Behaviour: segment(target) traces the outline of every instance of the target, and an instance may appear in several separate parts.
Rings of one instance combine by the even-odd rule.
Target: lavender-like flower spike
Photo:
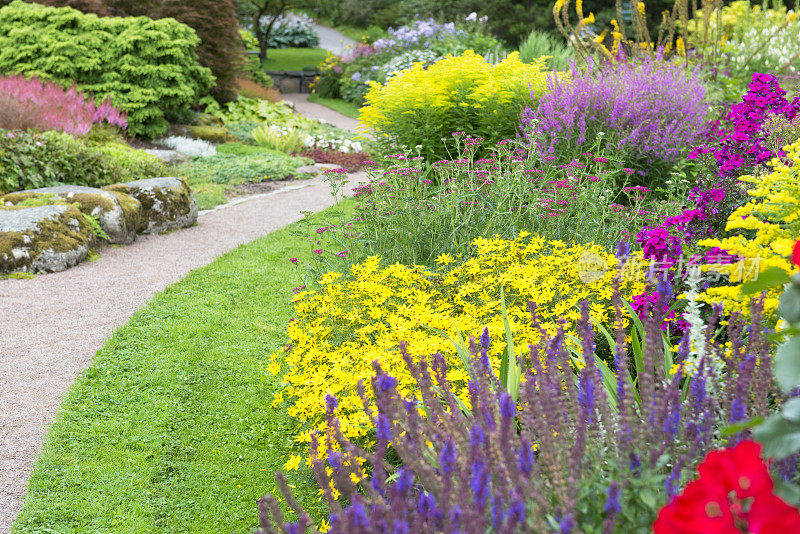
[[[327,393],[325,398],[326,406],[326,411],[329,415],[333,415],[334,412],[338,406],[338,401],[336,397]]]
[[[488,327],[485,327],[481,336],[480,335],[481,348],[484,350],[488,350],[490,346],[490,338],[489,334]]]

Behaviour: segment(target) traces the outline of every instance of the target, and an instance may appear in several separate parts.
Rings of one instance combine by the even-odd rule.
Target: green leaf
[[[800,504],[800,486],[785,481],[778,477],[774,480],[775,486],[775,493],[782,498],[788,503],[796,507]]]
[[[728,425],[722,428],[720,432],[722,437],[728,437],[737,434],[746,429],[754,427],[763,423],[764,419],[762,416],[757,416],[744,421]]]
[[[767,419],[762,424],[755,428],[753,432],[756,439],[763,444],[763,449],[766,456],[781,459],[785,458],[800,450],[800,424],[795,423],[788,420],[777,413]]]
[[[781,316],[789,323],[797,323],[800,319],[800,288],[795,284],[790,284],[783,292],[780,296],[778,310]]]
[[[774,373],[776,380],[784,393],[788,393],[793,389],[800,386],[800,337],[792,337],[785,343],[780,345],[775,356],[773,366]]]
[[[503,352],[501,359],[499,374],[499,379],[502,385],[506,385],[508,378],[508,363],[509,358],[508,353],[508,347],[506,347]]]
[[[754,280],[744,284],[741,289],[742,293],[746,295],[760,293],[765,290],[775,287],[778,287],[790,281],[789,275],[782,269],[778,267],[771,267],[758,274],[758,277]]]
[[[781,411],[781,415],[786,419],[792,422],[796,423],[800,423],[800,398],[795,397],[785,402],[783,406]]]
[[[506,361],[507,365],[506,376],[506,381],[503,383],[507,391],[515,402],[518,400],[519,386],[521,378],[521,374],[518,366],[516,353],[505,301],[505,295],[504,288],[502,285],[500,289],[501,303],[501,307],[504,325],[506,344]]]

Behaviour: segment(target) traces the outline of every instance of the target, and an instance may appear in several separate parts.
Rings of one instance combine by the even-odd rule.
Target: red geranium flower
[[[661,510],[653,526],[654,534],[765,534],[779,532],[800,532],[800,511],[789,505],[773,493],[774,485],[766,465],[761,457],[761,445],[752,441],[744,441],[733,448],[710,452],[698,468],[699,478],[687,485],[682,494],[678,495]]]
[[[792,261],[796,266],[800,267],[800,240],[797,240],[794,246],[792,257]]]

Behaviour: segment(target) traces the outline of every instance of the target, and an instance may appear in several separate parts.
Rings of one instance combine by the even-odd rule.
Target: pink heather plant
[[[74,87],[67,90],[56,84],[49,82],[43,82],[36,78],[27,79],[21,75],[4,77],[0,75],[0,93],[18,100],[21,108],[29,115],[24,122],[42,130],[53,130],[66,132],[74,136],[84,135],[89,132],[93,124],[106,122],[124,129],[127,125],[127,117],[125,113],[115,108],[108,99],[97,105],[91,97]],[[13,128],[14,124],[0,124],[0,128]]]

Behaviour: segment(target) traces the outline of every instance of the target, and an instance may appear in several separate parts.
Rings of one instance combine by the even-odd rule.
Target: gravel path
[[[311,27],[319,34],[319,48],[327,50],[337,55],[342,55],[346,47],[356,45],[355,41],[346,36],[334,29],[314,23]]]
[[[161,236],[140,236],[134,244],[117,248],[104,248],[98,262],[86,262],[64,272],[37,276],[28,280],[0,280],[0,533],[7,533],[24,499],[27,482],[49,423],[53,420],[61,402],[79,373],[89,367],[94,356],[109,336],[157,293],[184,277],[190,271],[207,264],[222,254],[302,218],[302,210],[320,211],[334,204],[329,185],[319,177],[269,193],[238,200],[219,209],[201,213],[197,226]],[[353,127],[350,119],[322,106],[306,103],[310,108],[297,109],[302,113],[319,108],[312,116],[322,118],[342,128]],[[349,195],[364,173],[350,175],[345,194]]]
[[[360,123],[357,120],[343,115],[325,106],[308,101],[308,94],[294,93],[288,93],[281,95],[285,100],[294,104],[295,111],[310,118],[321,119],[331,123],[340,128],[348,131],[355,132]]]

